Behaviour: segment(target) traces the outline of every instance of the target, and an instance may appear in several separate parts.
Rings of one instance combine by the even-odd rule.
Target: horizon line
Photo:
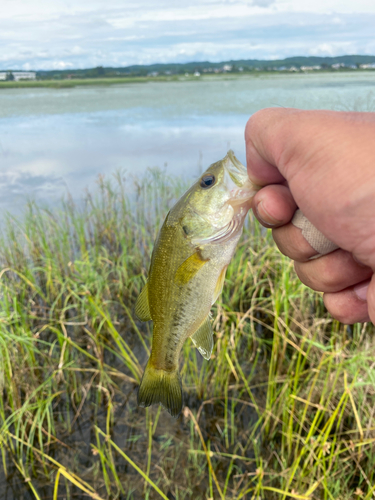
[[[286,60],[300,58],[313,59],[338,59],[346,57],[364,57],[375,58],[375,55],[363,54],[345,54],[338,56],[327,56],[311,55],[307,56],[303,55],[290,56],[280,59],[229,59],[216,62],[207,60],[203,61],[172,62],[164,62],[166,63],[157,62],[146,64],[130,64],[122,66],[104,66],[100,65],[96,66],[81,68],[65,68],[37,69],[0,69],[0,72],[10,72],[14,71],[23,72],[31,72],[72,71],[84,71],[98,68],[109,69],[114,69],[121,68],[123,69],[137,67],[163,66],[173,65],[180,66],[192,64],[202,65],[203,64],[220,64],[240,62],[255,61],[263,63],[266,62],[272,63],[273,62],[281,62]]]

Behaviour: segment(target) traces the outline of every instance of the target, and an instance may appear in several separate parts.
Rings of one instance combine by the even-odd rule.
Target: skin
[[[212,328],[208,316],[211,307],[221,292],[226,270],[242,231],[242,227],[254,193],[254,188],[247,175],[246,171],[230,150],[224,159],[210,166],[208,170],[180,199],[169,212],[155,242],[147,283],[137,302],[135,312],[142,321],[152,320],[154,325],[151,355],[146,367],[138,392],[138,404],[143,408],[159,402],[176,418],[182,409],[182,392],[178,368],[179,354],[183,344],[188,337],[192,337],[194,344],[206,359],[210,358],[212,350]]]
[[[375,113],[356,113],[269,108],[255,113],[248,121],[245,132],[247,164],[249,177],[263,188],[254,197],[252,207],[257,218],[266,227],[272,228],[274,239],[282,253],[294,260],[296,272],[303,283],[315,290],[323,293],[325,305],[333,317],[347,324],[369,321],[375,322],[375,132]],[[308,260],[317,253],[303,237],[300,230],[290,223],[297,206],[304,214],[325,236],[338,245],[340,249],[314,260]]]
[[[226,225],[233,219],[233,209],[227,210],[227,200],[230,196],[225,186],[223,161],[220,161],[210,167],[203,177],[211,173],[216,177],[216,184],[208,189],[202,189],[199,179],[170,211],[161,229],[155,244],[149,274],[149,289],[148,294],[150,310],[154,328],[150,364],[153,368],[170,372],[178,369],[179,354],[183,344],[199,327],[207,317],[216,298],[215,291],[218,282],[229,264],[242,231],[243,221],[249,207],[249,200],[245,202],[246,208],[237,207],[234,213],[241,211],[243,217],[240,224],[224,241],[196,243],[195,239],[213,236],[218,231],[210,224],[210,217],[219,218],[219,224]],[[176,277],[177,270],[194,253],[200,269],[192,276],[186,275],[186,282],[182,284]],[[202,219],[202,215],[209,220]]]

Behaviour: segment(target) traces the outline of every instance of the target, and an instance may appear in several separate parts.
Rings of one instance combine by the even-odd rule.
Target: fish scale
[[[175,417],[179,415],[183,405],[181,380],[179,373],[179,357],[183,344],[189,337],[205,359],[210,359],[213,345],[213,334],[210,322],[210,309],[221,292],[227,267],[235,250],[251,200],[256,190],[247,175],[245,168],[230,150],[224,159],[211,165],[207,170],[178,201],[168,214],[160,230],[154,246],[147,282],[136,303],[135,312],[139,319],[145,321],[152,320],[154,325],[151,354],[145,369],[138,392],[138,405],[144,407],[160,403]]]

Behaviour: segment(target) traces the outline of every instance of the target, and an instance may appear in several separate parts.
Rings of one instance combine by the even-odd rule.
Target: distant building
[[[0,80],[5,80],[7,79],[7,75],[11,74],[13,77],[14,81],[25,80],[35,80],[36,78],[36,74],[35,72],[17,71],[9,71],[7,72],[0,72]]]
[[[225,66],[224,64],[222,68],[224,72],[228,72],[232,70],[233,66],[231,65],[226,64]]]
[[[345,67],[345,64],[343,63],[336,63],[331,65],[332,69],[337,69],[335,70]]]
[[[371,63],[367,64],[361,64],[360,67],[362,69],[375,69],[375,63]]]
[[[301,66],[300,70],[301,69],[303,71],[319,70],[322,69],[321,66],[317,65],[313,66]]]
[[[199,77],[200,76],[200,72],[199,71],[195,71],[194,74],[194,76]]]
[[[22,72],[12,71],[13,76],[15,81],[24,80],[35,80],[36,78],[36,73],[34,72]]]

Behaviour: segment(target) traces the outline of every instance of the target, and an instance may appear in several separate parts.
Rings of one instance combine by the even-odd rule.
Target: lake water
[[[149,167],[166,165],[167,172],[192,177],[197,176],[201,169],[224,156],[229,147],[233,148],[241,161],[245,159],[243,133],[246,122],[250,115],[261,108],[272,106],[289,106],[307,109],[339,109],[375,111],[375,72],[322,74],[222,77],[181,81],[140,83],[101,87],[80,87],[68,89],[0,89],[0,209],[19,213],[28,197],[50,204],[61,198],[68,190],[77,199],[86,187],[93,187],[98,174],[108,175],[119,169],[139,175]]]

